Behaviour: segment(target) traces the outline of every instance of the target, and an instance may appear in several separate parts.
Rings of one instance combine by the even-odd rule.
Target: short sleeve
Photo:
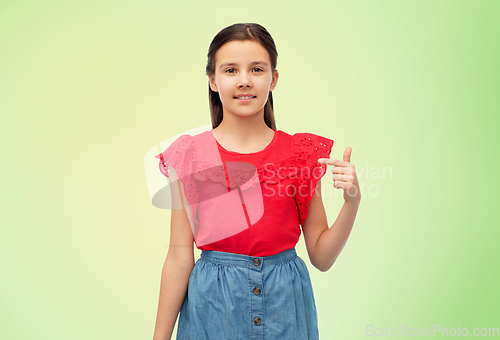
[[[302,227],[304,222],[308,215],[309,203],[315,192],[317,183],[325,174],[327,169],[327,165],[318,163],[318,158],[329,158],[334,141],[331,139],[310,133],[297,133],[293,135],[294,143],[294,152],[295,158],[298,168],[298,183],[297,192],[295,197],[299,212],[299,222]]]
[[[197,202],[198,195],[193,177],[193,173],[196,168],[196,150],[192,135],[183,135],[178,138],[166,149],[155,157],[159,159],[159,167],[160,171],[164,176],[169,177],[169,166],[175,168],[177,176],[181,181],[184,186],[186,197],[190,203]]]

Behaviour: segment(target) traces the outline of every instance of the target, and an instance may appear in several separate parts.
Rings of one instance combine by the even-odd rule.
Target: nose
[[[250,88],[252,86],[250,80],[249,80],[247,75],[243,72],[242,75],[239,80],[238,84],[238,88],[241,88],[245,87]]]

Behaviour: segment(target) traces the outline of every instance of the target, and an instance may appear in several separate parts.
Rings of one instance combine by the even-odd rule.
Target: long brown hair
[[[272,68],[272,72],[276,71],[278,53],[273,39],[267,30],[261,25],[254,23],[237,23],[223,29],[215,36],[210,45],[207,57],[206,76],[215,76],[215,56],[217,51],[225,44],[233,40],[246,41],[246,40],[258,42],[268,51]],[[216,128],[222,121],[223,117],[223,107],[218,93],[213,91],[210,87],[209,81],[209,101],[212,125],[212,128]],[[269,90],[268,99],[264,107],[264,121],[269,128],[276,129],[273,107],[272,91]]]

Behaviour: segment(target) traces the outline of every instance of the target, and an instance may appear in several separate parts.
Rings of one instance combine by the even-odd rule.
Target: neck
[[[259,113],[249,116],[241,116],[224,113],[222,122],[212,131],[216,132],[217,136],[224,139],[231,140],[235,143],[243,143],[256,140],[265,139],[274,134],[274,131],[266,125],[263,115],[265,109],[262,109]]]

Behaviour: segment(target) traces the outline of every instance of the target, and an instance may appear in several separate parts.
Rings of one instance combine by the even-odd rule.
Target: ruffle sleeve
[[[302,227],[304,222],[308,216],[309,204],[315,192],[317,182],[325,175],[327,168],[327,164],[321,164],[316,161],[320,158],[329,158],[334,141],[328,138],[310,133],[297,133],[293,135],[294,139],[294,150],[295,160],[298,166],[298,184],[296,198],[297,205],[299,210],[299,222]]]
[[[196,150],[192,135],[182,135],[175,140],[169,147],[155,157],[159,159],[159,166],[161,173],[167,177],[169,177],[169,165],[174,168],[175,168],[177,176],[183,184],[187,200],[192,204],[198,202],[198,192],[194,181],[193,174],[196,168]]]

